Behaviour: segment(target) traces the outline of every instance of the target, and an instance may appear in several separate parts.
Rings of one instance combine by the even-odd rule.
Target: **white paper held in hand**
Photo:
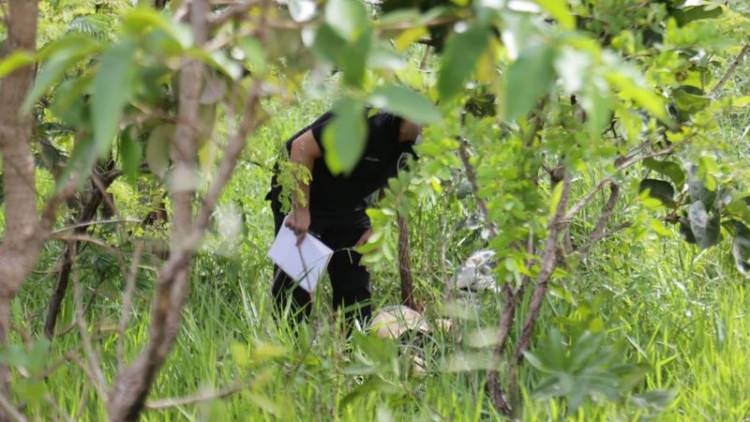
[[[286,219],[280,229],[268,253],[268,257],[282,270],[293,279],[298,282],[303,289],[310,293],[314,292],[320,278],[325,270],[332,256],[333,252],[329,247],[309,233],[304,238],[301,244],[297,246],[297,238],[293,231],[285,225]]]

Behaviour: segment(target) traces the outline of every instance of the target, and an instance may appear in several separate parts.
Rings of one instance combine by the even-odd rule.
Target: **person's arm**
[[[302,201],[298,201],[296,197],[293,200],[292,209],[286,222],[287,227],[294,231],[298,238],[298,245],[301,243],[309,229],[311,221],[309,205],[310,205],[310,188],[309,184],[299,181],[299,187],[303,195]],[[291,161],[303,165],[312,173],[314,160],[321,157],[322,153],[312,133],[309,129],[293,141],[292,140],[290,157]]]

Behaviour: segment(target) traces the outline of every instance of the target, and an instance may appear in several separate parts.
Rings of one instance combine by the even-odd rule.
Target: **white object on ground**
[[[309,233],[304,238],[301,244],[297,247],[297,235],[283,223],[268,253],[268,257],[282,270],[293,279],[305,290],[310,293],[314,291],[334,252],[329,247]]]
[[[392,338],[396,339],[408,331],[419,331],[425,333],[430,331],[430,326],[420,313],[408,307],[401,305],[384,306],[372,320],[371,327],[377,331],[378,338]]]
[[[461,267],[453,279],[449,280],[449,287],[460,289],[466,289],[474,291],[484,290],[488,290],[496,292],[500,290],[493,273],[493,269],[495,265],[495,253],[491,250],[478,250],[471,255]]]

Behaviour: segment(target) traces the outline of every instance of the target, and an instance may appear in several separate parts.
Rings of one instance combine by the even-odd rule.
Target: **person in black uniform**
[[[415,157],[412,147],[421,129],[418,125],[393,114],[368,109],[366,146],[363,155],[348,175],[334,175],[328,168],[323,159],[322,133],[333,116],[331,112],[325,113],[308,126],[293,135],[285,144],[290,160],[308,168],[312,176],[310,184],[301,183],[300,187],[307,200],[305,204],[293,203],[285,224],[296,233],[300,242],[309,231],[334,251],[327,269],[332,283],[334,309],[343,308],[347,322],[357,317],[363,324],[371,316],[369,274],[360,261],[361,255],[352,249],[366,242],[371,232],[369,217],[365,213],[368,198],[386,186],[388,179],[396,174],[405,154],[411,154]],[[311,295],[276,266],[272,292],[277,313],[289,306],[298,322],[310,314]],[[277,234],[287,216],[283,213],[280,199],[281,189],[274,174],[269,195]]]

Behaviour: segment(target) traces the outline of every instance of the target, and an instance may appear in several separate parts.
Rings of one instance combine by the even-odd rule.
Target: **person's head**
[[[403,142],[404,141],[415,141],[421,132],[422,127],[406,119],[402,119],[400,127],[399,140]]]

